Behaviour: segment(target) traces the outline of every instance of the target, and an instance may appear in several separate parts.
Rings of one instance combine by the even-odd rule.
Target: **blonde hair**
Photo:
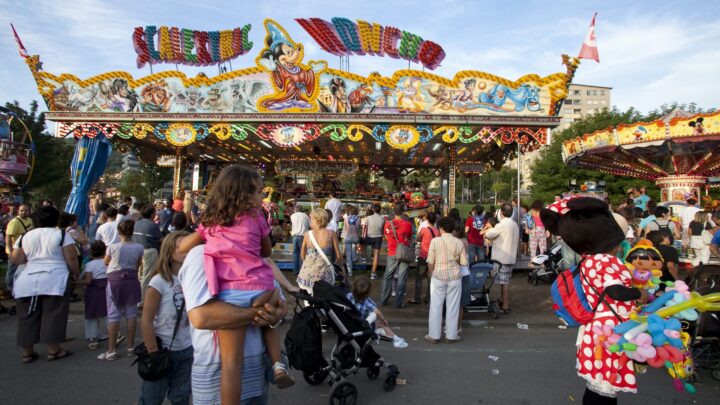
[[[311,220],[315,223],[321,228],[325,228],[328,224],[330,220],[329,215],[325,209],[317,207],[319,208],[314,208],[310,214]]]
[[[190,215],[191,217],[193,206],[194,208],[194,200],[191,192],[186,192],[184,197],[183,206],[183,210],[190,219]]]
[[[704,224],[706,221],[707,217],[707,213],[704,211],[699,211],[695,213],[693,221]]]
[[[175,231],[164,237],[160,250],[154,271],[150,276],[151,278],[156,275],[160,275],[165,280],[172,284],[173,280],[172,267],[173,261],[172,256],[176,249],[177,240],[191,234],[186,231]]]

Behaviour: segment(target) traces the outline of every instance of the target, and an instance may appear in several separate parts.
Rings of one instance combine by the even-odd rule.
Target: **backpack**
[[[525,224],[527,229],[532,229],[535,227],[535,223],[533,218],[531,214],[530,213],[526,213],[528,214],[525,214]]]
[[[674,236],[672,231],[669,226],[670,224],[669,220],[666,225],[662,225],[656,220],[653,220],[654,223],[658,226],[658,230],[663,234],[667,234],[669,236],[670,244],[674,244]]]
[[[560,273],[551,286],[551,295],[553,302],[552,308],[560,320],[568,326],[573,327],[578,327],[587,324],[593,320],[596,311],[599,304],[605,301],[606,289],[599,295],[599,299],[595,309],[591,307],[582,286],[584,281],[596,294],[597,291],[580,270],[583,260],[577,265]],[[608,305],[607,305],[614,314],[616,312]]]
[[[322,335],[319,316],[317,316],[312,308],[307,307],[294,314],[291,324],[285,336],[285,347],[290,367],[301,371],[305,373],[312,373],[324,367],[326,363],[322,353]]]

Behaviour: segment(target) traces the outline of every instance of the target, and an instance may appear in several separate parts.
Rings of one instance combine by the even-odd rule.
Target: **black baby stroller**
[[[541,281],[552,283],[564,268],[562,252],[562,246],[559,242],[555,242],[545,253],[532,258],[531,262],[537,267],[528,274],[528,282],[537,285]]]
[[[302,309],[296,312],[285,340],[286,349],[291,367],[302,371],[304,379],[311,385],[319,385],[327,379],[331,387],[329,403],[333,405],[348,405],[356,403],[358,394],[356,386],[347,380],[348,375],[357,373],[360,368],[367,368],[366,375],[371,379],[377,379],[383,366],[388,369],[384,382],[384,388],[387,392],[394,389],[399,372],[396,366],[385,363],[382,357],[372,348],[372,341],[377,338],[373,329],[349,300],[342,289],[319,280],[313,287],[313,296],[303,293],[291,293],[297,298]],[[329,361],[322,356],[322,335],[320,331],[320,322],[324,319],[337,336],[337,341],[332,350]]]
[[[494,276],[492,276],[493,271],[499,269],[500,263],[494,260],[483,260],[472,263],[469,268],[470,274],[469,278],[471,294],[471,302],[464,308],[469,312],[473,313],[480,312],[489,312],[493,319],[498,319],[500,312],[500,308],[497,302],[490,300],[490,289],[494,282]]]

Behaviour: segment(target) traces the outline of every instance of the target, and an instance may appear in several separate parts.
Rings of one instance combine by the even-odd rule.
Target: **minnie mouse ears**
[[[692,127],[701,126],[703,125],[704,118],[702,117],[700,117],[693,121],[691,121],[687,124]]]

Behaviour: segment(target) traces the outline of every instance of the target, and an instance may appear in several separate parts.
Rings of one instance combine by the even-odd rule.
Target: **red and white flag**
[[[595,27],[595,20],[598,13],[595,13],[585,38],[578,56],[579,59],[592,59],[599,63],[599,57],[598,50],[596,42]]]
[[[22,43],[12,23],[11,22],[11,26],[16,43],[17,42],[19,53],[20,56],[24,58],[29,58],[29,54]]]

